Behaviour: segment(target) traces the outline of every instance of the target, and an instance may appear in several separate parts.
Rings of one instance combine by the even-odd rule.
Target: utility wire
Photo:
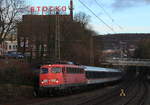
[[[97,0],[94,1],[97,3],[97,4],[105,13],[111,20],[113,23],[114,20],[104,8]]]
[[[78,1],[85,7],[96,17],[98,18],[96,19],[99,19],[104,25],[105,23],[105,27],[106,26],[115,33],[116,33],[113,28],[106,23],[104,22],[106,21],[104,21],[99,17],[86,5],[80,0]]]
[[[113,23],[115,21],[111,16],[100,3],[99,4],[100,0],[99,2],[96,0],[95,1],[97,4],[104,12],[111,20]],[[116,23],[117,26],[121,29],[123,29],[123,27]]]

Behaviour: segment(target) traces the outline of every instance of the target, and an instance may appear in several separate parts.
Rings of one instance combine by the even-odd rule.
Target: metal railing
[[[106,61],[104,62],[111,63],[113,65],[132,65],[135,66],[133,65],[138,66],[150,66],[150,59],[142,59],[128,58],[108,58],[104,60]]]

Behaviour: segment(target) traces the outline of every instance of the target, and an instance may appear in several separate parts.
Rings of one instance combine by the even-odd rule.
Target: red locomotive
[[[52,65],[45,65],[41,67],[40,74],[40,86],[43,87],[59,87],[63,88],[75,85],[77,86],[82,85],[86,83],[85,72],[83,67],[78,66],[74,65],[60,64],[54,64]]]
[[[47,93],[51,93],[50,94],[59,90],[68,90],[77,87],[81,87],[93,84],[98,84],[106,82],[115,81],[121,78],[121,72],[117,70],[113,69],[103,68],[87,66],[76,65],[72,63],[62,64],[55,63],[57,64],[45,65],[41,66],[40,71],[39,77],[38,80],[39,81],[38,88],[34,89],[37,91],[33,92],[36,94],[34,95],[39,95]]]

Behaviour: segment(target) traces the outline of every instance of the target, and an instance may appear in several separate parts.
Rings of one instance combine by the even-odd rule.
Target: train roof
[[[48,65],[43,65],[40,67],[67,67],[80,68],[84,68],[84,66],[77,65],[71,64],[46,64]]]
[[[117,69],[105,68],[99,67],[87,66],[83,66],[85,67],[85,71],[97,71],[110,72],[122,72]]]

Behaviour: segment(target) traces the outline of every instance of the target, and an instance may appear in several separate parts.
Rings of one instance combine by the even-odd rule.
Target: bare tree
[[[79,22],[83,27],[87,26],[90,20],[90,16],[84,13],[84,12],[80,12],[78,13],[74,16],[74,20],[77,22]]]
[[[84,13],[80,12],[81,13],[76,14],[74,18],[74,21],[70,20],[71,21],[65,21],[61,24],[62,30],[61,35],[63,40],[61,46],[62,47],[61,50],[62,58],[66,60],[69,60],[77,62],[81,64],[90,65],[94,65],[94,54],[95,56],[93,49],[94,51],[93,36],[98,34],[96,33],[89,28],[87,28],[89,21],[89,16]]]
[[[6,38],[6,36],[10,34],[15,32],[16,26],[16,22],[17,24],[20,20],[22,15],[25,11],[26,7],[25,8],[24,1],[22,0],[1,0],[0,3],[0,43],[2,43]]]

